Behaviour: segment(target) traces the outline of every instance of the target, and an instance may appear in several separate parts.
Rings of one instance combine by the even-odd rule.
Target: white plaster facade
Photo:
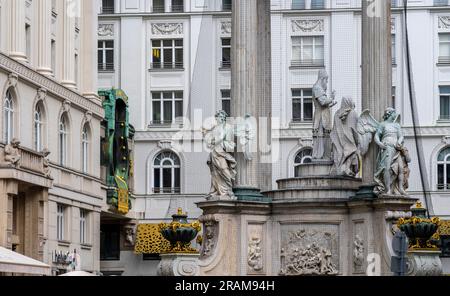
[[[2,182],[17,186],[13,192],[3,189],[1,195],[0,245],[21,250],[27,255],[51,265],[54,270],[68,266],[54,264],[53,256],[54,252],[78,252],[81,260],[81,269],[93,272],[99,271],[100,223],[100,213],[106,198],[100,175],[100,124],[104,114],[101,102],[97,95],[96,42],[96,30],[97,26],[96,1],[88,0],[72,1],[32,0],[0,0],[0,81],[1,103],[0,122],[2,122],[1,151],[8,144],[5,135],[5,102],[7,93],[11,94],[13,105],[13,117],[12,136],[21,141],[22,166],[13,170],[18,173],[12,177],[8,176],[5,166],[0,170]],[[14,222],[18,213],[15,200],[21,195],[26,202],[35,194],[41,192],[38,209],[31,206],[32,220],[25,221],[25,230],[20,234],[16,233],[22,222]],[[48,159],[52,180],[43,175],[41,170],[44,159],[42,152],[45,147],[50,153]],[[39,136],[36,132],[36,106],[41,108]],[[65,120],[65,139],[61,140],[60,123],[63,116]],[[83,127],[87,132],[87,142],[83,153]],[[28,169],[37,164],[42,165],[31,174]],[[63,210],[58,223],[58,207]],[[26,159],[23,150],[34,157]],[[39,181],[46,180],[43,187]],[[40,145],[35,144],[38,137]]]
[[[184,12],[171,12],[171,0],[165,0],[165,12],[155,12],[152,0],[116,0],[114,13],[102,13],[99,3],[99,28],[109,27],[108,33],[99,35],[99,40],[114,40],[114,70],[99,73],[99,88],[123,88],[130,100],[131,123],[136,127],[135,162],[135,185],[136,204],[134,209],[143,223],[156,223],[170,217],[177,207],[183,207],[193,219],[201,214],[195,205],[209,190],[209,170],[206,164],[207,152],[179,152],[171,141],[180,129],[179,125],[165,126],[152,125],[152,91],[183,91],[183,114],[192,125],[184,124],[184,128],[190,131],[192,149],[202,145],[200,128],[204,119],[213,116],[221,107],[221,90],[231,89],[231,70],[222,68],[221,39],[231,37],[231,13],[222,9],[222,0],[184,0]],[[323,36],[323,66],[330,75],[329,89],[336,90],[338,99],[350,95],[355,99],[359,112],[361,109],[361,0],[326,0],[323,9],[311,9],[311,1],[305,1],[307,10],[293,9],[291,0],[272,0],[272,116],[279,124],[279,129],[273,130],[273,136],[280,144],[278,160],[273,163],[273,188],[278,179],[294,177],[294,158],[299,151],[312,145],[311,122],[293,122],[292,89],[310,89],[316,80],[319,67],[314,66],[304,67],[292,66],[292,36]],[[441,120],[439,86],[450,85],[450,64],[439,63],[439,33],[450,32],[446,21],[450,15],[450,6],[435,6],[433,0],[409,1],[410,8],[408,25],[415,90],[423,150],[426,164],[426,178],[431,190],[432,204],[428,206],[433,214],[446,219],[450,219],[450,191],[437,190],[437,154],[450,144],[450,120]],[[395,106],[402,114],[402,123],[405,128],[406,142],[413,157],[409,193],[418,198],[423,197],[412,125],[411,107],[409,101],[404,50],[402,11],[398,6],[392,10],[392,33],[395,39],[395,61],[393,65],[393,85],[395,89]],[[167,150],[175,151],[181,160],[180,194],[174,195],[153,194],[153,161],[158,153]],[[183,39],[183,69],[152,69],[152,39]]]

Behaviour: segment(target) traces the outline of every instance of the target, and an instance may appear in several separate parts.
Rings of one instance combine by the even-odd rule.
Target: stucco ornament
[[[362,239],[359,235],[356,235],[355,238],[354,242],[353,255],[353,262],[355,270],[360,270],[362,267],[364,263],[364,243]]]
[[[227,115],[226,111],[220,111],[215,115],[216,123],[210,130],[204,129],[203,130],[208,147],[211,151],[207,163],[211,172],[211,190],[207,198],[209,200],[235,200],[236,198],[233,192],[233,185],[236,175],[236,159],[230,154],[234,152],[235,144],[233,140],[234,136],[233,127],[226,123]]]
[[[4,151],[5,156],[4,157],[6,164],[18,168],[20,167],[21,156],[20,151],[20,143],[21,143],[17,138],[13,138],[10,144],[6,145]]]
[[[124,227],[124,231],[125,239],[126,243],[130,246],[134,246],[135,244],[135,227],[131,225],[129,225]]]
[[[331,138],[333,147],[334,165],[333,171],[338,175],[353,177],[357,176],[360,170],[359,163],[360,158],[358,146],[359,142],[359,136],[357,130],[358,119],[359,117],[355,110],[355,104],[352,98],[348,97],[344,97],[342,100],[340,109],[336,113],[334,117],[334,125],[333,130],[331,133]]]
[[[261,271],[263,268],[263,264],[262,249],[260,245],[261,243],[261,238],[257,237],[258,236],[254,236],[249,240],[248,249],[248,264],[251,269],[255,271]]]
[[[46,148],[44,148],[42,152],[43,157],[43,170],[45,177],[50,178],[52,178],[51,173],[50,165],[50,161],[49,156],[51,152]]]
[[[218,222],[219,222],[214,215],[207,215],[199,217],[199,222],[203,223],[204,231],[202,239],[202,248],[200,254],[201,258],[207,258],[213,255],[217,243],[219,231]]]
[[[364,155],[368,150],[370,144],[373,139],[379,148],[376,171],[374,180],[376,184],[374,192],[379,195],[398,195],[407,196],[406,190],[409,186],[408,181],[410,172],[408,164],[411,160],[408,150],[404,145],[404,136],[400,124],[400,115],[392,108],[387,108],[383,117],[383,122],[380,123],[374,119],[367,109],[363,112],[358,123],[358,131],[361,135],[360,151]]]
[[[331,108],[337,104],[335,100],[335,92],[333,91],[331,96],[327,96],[328,79],[328,75],[326,71],[322,69],[319,72],[317,81],[313,87],[312,91],[313,93],[313,102],[315,107],[313,129],[313,159],[322,160],[331,160],[331,153],[332,147],[330,138],[330,134],[332,130],[332,113]]]

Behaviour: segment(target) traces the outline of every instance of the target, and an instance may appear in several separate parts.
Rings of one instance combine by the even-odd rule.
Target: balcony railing
[[[114,14],[115,12],[115,8],[112,6],[106,6],[101,8],[101,13],[104,14]]]
[[[291,67],[323,67],[324,65],[324,60],[322,59],[315,59],[311,60],[292,60],[291,63]]]
[[[184,63],[182,62],[164,62],[162,63],[158,62],[154,62],[156,63],[151,63],[150,68],[153,69],[183,69],[184,65]]]
[[[162,5],[154,5],[153,8],[153,13],[164,13],[165,11],[165,7]]]
[[[153,193],[158,194],[179,194],[181,193],[181,189],[179,188],[153,188]]]
[[[20,166],[25,169],[27,169],[34,172],[40,173],[44,173],[44,158],[42,154],[23,148],[21,148],[20,151],[21,160],[20,161]]]
[[[101,63],[99,64],[98,65],[98,71],[101,72],[109,72],[114,71],[114,63]]]
[[[230,3],[224,3],[222,6],[222,11],[231,11],[232,9],[232,4]]]
[[[231,67],[231,61],[221,61],[221,68],[224,69],[230,69]]]
[[[171,10],[173,12],[181,13],[184,12],[184,5],[172,5]]]
[[[441,64],[450,64],[450,57],[446,56],[444,57],[442,56],[438,58],[438,63]]]
[[[450,190],[450,184],[438,184],[437,187],[438,190],[446,190],[444,191]]]

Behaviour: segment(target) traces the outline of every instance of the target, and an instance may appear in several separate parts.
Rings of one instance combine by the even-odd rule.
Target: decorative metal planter
[[[398,220],[398,225],[399,229],[404,232],[407,236],[409,240],[409,250],[437,249],[435,242],[432,238],[437,231],[440,223],[440,219],[436,217],[429,219],[426,216],[426,210],[419,201],[412,210],[412,217],[407,219],[402,218]]]
[[[187,215],[183,213],[182,208],[178,209],[178,213],[172,216],[173,220],[171,223],[163,223],[159,224],[159,229],[163,237],[170,242],[170,249],[167,253],[198,253],[198,251],[191,247],[191,241],[195,239],[197,235],[201,230],[200,222],[196,221],[189,224],[187,220]]]

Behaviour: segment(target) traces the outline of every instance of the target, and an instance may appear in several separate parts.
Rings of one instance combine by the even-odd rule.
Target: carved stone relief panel
[[[264,267],[265,255],[264,257],[265,249],[263,227],[262,223],[255,225],[248,225],[247,234],[247,271],[249,275],[259,275],[264,274],[265,265]]]
[[[339,249],[339,226],[334,224],[300,224],[296,225],[281,225],[281,241],[280,260],[281,266],[280,275],[337,275],[339,272],[339,262],[340,258]]]
[[[199,217],[199,221],[203,224],[203,233],[202,246],[200,254],[200,259],[205,259],[213,255],[216,249],[219,233],[219,226],[218,221],[214,215],[207,215]]]
[[[365,268],[366,248],[365,246],[366,242],[364,234],[364,223],[360,221],[355,221],[353,225],[353,236],[352,249],[352,253],[353,273],[359,274],[364,273]]]

